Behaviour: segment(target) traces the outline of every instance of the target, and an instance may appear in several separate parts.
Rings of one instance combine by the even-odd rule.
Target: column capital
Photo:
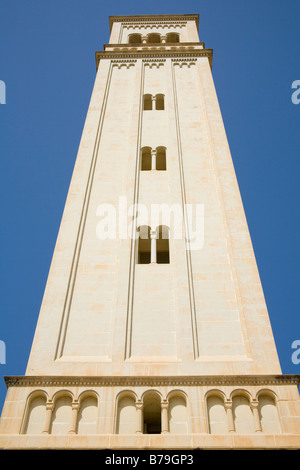
[[[54,402],[52,401],[47,401],[45,407],[46,405],[46,410],[52,411],[54,407]]]
[[[142,410],[144,405],[142,401],[141,400],[137,400],[135,403],[136,409],[138,409]]]
[[[167,400],[163,400],[161,403],[161,408],[164,409],[168,409],[169,403]]]

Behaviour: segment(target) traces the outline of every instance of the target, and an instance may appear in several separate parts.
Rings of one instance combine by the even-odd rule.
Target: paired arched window
[[[150,95],[152,94],[145,94],[143,98],[143,109],[146,110],[163,110],[165,109],[164,98],[164,94]]]
[[[143,225],[138,228],[138,254],[137,256],[138,264],[147,264],[151,263],[164,264],[170,264],[169,235],[169,227],[164,225],[160,225],[156,230],[151,231],[151,227]]]
[[[164,146],[160,146],[153,150],[149,147],[143,147],[141,150],[141,171],[148,171],[152,170],[165,171],[166,169],[166,149]]]

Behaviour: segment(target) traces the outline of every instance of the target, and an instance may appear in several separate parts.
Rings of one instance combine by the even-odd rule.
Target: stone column
[[[73,402],[72,405],[72,415],[71,424],[69,432],[69,434],[76,434],[77,430],[77,426],[78,414],[80,406],[80,403],[78,402]]]
[[[156,150],[152,150],[151,153],[151,168],[152,170],[156,170]],[[154,99],[155,104],[156,106],[156,99]]]
[[[151,240],[151,263],[155,263],[157,262],[156,249],[156,239],[157,235],[156,230],[151,230],[150,234]]]
[[[161,404],[161,433],[164,434],[169,433],[169,429],[168,410],[168,403],[167,401],[163,401]]]
[[[136,429],[136,433],[139,434],[143,434],[143,403],[140,401],[138,401],[137,403],[136,401],[137,418]]]
[[[232,401],[229,401],[229,400],[224,403],[225,411],[226,409],[228,428],[228,432],[235,432],[235,428],[234,423],[232,405]]]
[[[262,430],[259,413],[258,406],[258,401],[252,400],[252,402],[250,404],[253,414],[254,420],[255,432],[262,432]]]
[[[50,428],[51,422],[52,412],[54,408],[54,404],[52,401],[46,403],[46,416],[44,428],[42,432],[44,434],[49,434],[50,432]]]
[[[153,96],[152,94],[152,109],[156,109],[156,95]],[[153,167],[152,170],[155,170],[156,168],[156,164],[154,169]],[[155,149],[154,151],[156,152]]]

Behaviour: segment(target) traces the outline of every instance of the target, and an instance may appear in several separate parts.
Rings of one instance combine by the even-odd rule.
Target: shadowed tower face
[[[97,73],[59,232],[25,376],[6,378],[8,392],[1,420],[0,444],[39,448],[56,447],[77,448],[83,441],[88,448],[141,448],[148,446],[155,448],[198,447],[288,447],[300,442],[298,378],[282,375],[241,199],[211,73],[212,52],[198,39],[198,15],[151,15],[147,16],[110,17],[110,41],[96,55]]]

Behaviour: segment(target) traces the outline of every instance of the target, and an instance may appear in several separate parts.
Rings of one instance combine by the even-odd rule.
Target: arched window
[[[255,432],[253,415],[248,397],[241,395],[234,396],[232,401],[233,405],[233,411],[235,430],[238,433],[242,434]]]
[[[132,396],[126,395],[118,400],[117,421],[116,432],[119,434],[134,434],[136,431],[137,425],[136,404],[135,406],[136,399]]]
[[[70,396],[61,396],[55,400],[55,405],[52,416],[51,431],[52,434],[66,434],[69,432],[71,424],[72,406],[72,400]]]
[[[150,227],[146,226],[140,226],[138,230],[139,234],[138,245],[138,264],[149,264],[151,261],[151,244],[150,231]]]
[[[80,407],[78,416],[78,420],[77,433],[80,434],[96,434],[97,414],[97,398],[94,396],[87,396],[80,401]]]
[[[128,39],[129,44],[141,44],[142,42],[142,38],[140,34],[134,33],[135,34],[130,34],[129,37],[129,41]]]
[[[151,164],[151,157],[152,159],[151,152],[151,148],[149,147],[144,147],[142,148],[141,157],[141,170],[143,171],[147,171],[151,170],[152,165]]]
[[[157,94],[156,97],[156,110],[164,110],[164,95],[162,94]]]
[[[161,146],[162,147],[157,147],[156,152],[156,170],[166,170],[166,148]]]
[[[148,392],[145,394],[144,401],[143,411],[144,419],[144,434],[161,434],[161,401],[160,397],[157,393],[153,392]]]
[[[179,34],[177,33],[168,33],[166,36],[166,42],[169,43],[178,43],[179,41]]]
[[[150,94],[145,94],[143,98],[143,109],[146,110],[152,110],[152,95]]]
[[[28,409],[26,426],[24,430],[24,434],[39,434],[43,432],[46,419],[46,396],[43,394],[37,394],[31,398],[29,404]]]
[[[183,396],[175,394],[169,400],[168,412],[169,420],[169,432],[173,434],[187,434],[187,419],[186,400]]]
[[[156,248],[157,250],[156,259],[157,263],[162,264],[167,264],[170,262],[169,249],[169,227],[162,225],[160,225],[157,230]]]
[[[218,395],[210,395],[207,400],[207,405],[209,424],[209,430],[211,434],[225,434],[228,432],[228,428],[226,412],[224,405],[224,400]]]
[[[264,394],[259,395],[259,409],[262,431],[265,433],[271,433],[273,434],[281,432],[278,414],[274,398],[266,393],[262,393]]]
[[[150,33],[147,37],[147,42],[150,43],[160,43],[161,41],[160,34],[156,33]]]

